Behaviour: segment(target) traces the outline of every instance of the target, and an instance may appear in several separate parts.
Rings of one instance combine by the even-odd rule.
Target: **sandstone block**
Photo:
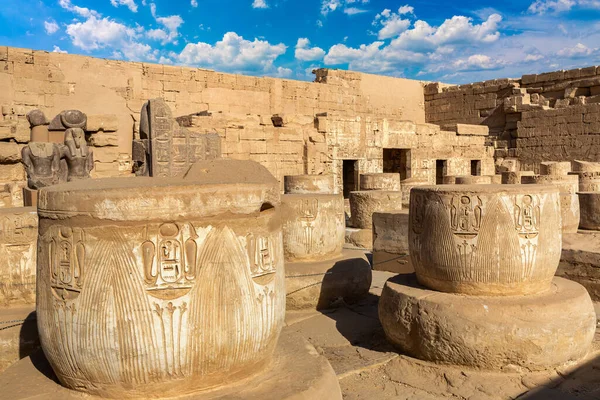
[[[563,162],[558,162],[551,161],[547,162],[540,162],[540,175],[567,175],[571,170],[571,162],[567,161]]]
[[[534,371],[557,367],[584,357],[592,342],[596,328],[596,318],[593,305],[585,288],[579,284],[562,278],[554,278],[548,290],[536,295],[493,297],[459,296],[429,290],[417,283],[413,276],[398,275],[386,282],[379,303],[379,317],[388,340],[410,356],[433,362],[455,364],[490,370],[512,370],[515,366]]]
[[[491,184],[492,180],[491,176],[457,176],[455,179],[455,184],[459,185],[482,184]]]
[[[522,178],[524,176],[532,176],[536,174],[532,171],[505,171],[503,172],[502,173],[502,184],[521,184]]]
[[[335,194],[333,176],[331,175],[293,175],[293,176],[284,176],[284,192],[287,194]]]
[[[399,191],[401,186],[400,183],[400,173],[374,173],[370,174],[360,174],[360,190],[376,190]]]
[[[104,114],[102,115],[89,115],[87,118],[87,122],[86,131],[93,132],[103,131],[104,132],[114,132],[118,130],[118,120],[117,115],[113,114]]]
[[[374,212],[393,211],[402,209],[402,192],[396,191],[371,190],[369,191],[358,191],[350,192],[350,204],[352,223],[352,227],[363,229],[372,229],[372,215]]]
[[[431,289],[452,293],[462,293],[472,295],[502,295],[538,293],[548,289],[559,261],[562,236],[558,188],[548,185],[446,185],[414,188],[411,192],[409,243],[411,255],[419,282]]]
[[[410,273],[415,272],[410,259],[408,241],[408,229],[409,223],[408,210],[398,210],[400,211],[382,212],[374,212],[373,217],[373,269],[393,272],[398,273]]]
[[[600,230],[600,192],[578,192],[579,199],[580,211],[581,214],[579,227],[583,229],[594,230]]]
[[[95,147],[118,146],[118,134],[115,132],[101,132],[90,135],[90,144]]]
[[[21,150],[23,146],[13,142],[0,142],[0,164],[17,163],[21,161]]]

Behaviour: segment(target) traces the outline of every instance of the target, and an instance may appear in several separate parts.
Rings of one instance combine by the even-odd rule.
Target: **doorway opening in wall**
[[[447,160],[436,160],[436,184],[443,184],[443,179],[445,175],[446,177],[447,171]]]
[[[410,177],[410,169],[411,149],[402,149],[388,148],[390,149],[383,148],[383,173],[399,173],[401,181]]]
[[[480,176],[481,174],[481,160],[471,160],[471,175],[476,176]]]
[[[349,198],[350,192],[358,190],[358,164],[357,160],[343,160],[343,194],[344,198]]]

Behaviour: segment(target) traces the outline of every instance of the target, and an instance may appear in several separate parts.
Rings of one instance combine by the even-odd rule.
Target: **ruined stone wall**
[[[80,56],[6,47],[0,47],[0,103],[3,107],[0,122],[0,183],[8,182],[12,185],[8,193],[15,196],[15,201],[5,206],[19,206],[20,188],[14,182],[24,182],[25,174],[20,162],[19,148],[28,141],[29,131],[25,115],[30,109],[41,108],[50,119],[64,109],[79,109],[91,117],[106,116],[117,125],[111,132],[114,137],[109,146],[102,140],[93,141],[95,160],[94,177],[126,175],[131,171],[131,140],[138,123],[140,109],[147,98],[164,98],[176,117],[210,111],[214,115],[220,114],[225,123],[217,128],[223,140],[225,155],[237,158],[254,159],[268,166],[279,179],[285,174],[301,173],[305,170],[326,170],[332,162],[332,155],[324,152],[325,146],[316,135],[308,135],[298,126],[315,127],[315,116],[320,113],[334,113],[360,124],[370,118],[392,118],[424,122],[425,118],[422,86],[420,82],[344,71],[321,69],[316,72],[316,82],[308,82],[227,74],[202,69],[109,60]],[[272,114],[284,115],[290,121],[301,121],[278,131],[275,137],[255,132],[244,134],[235,126],[239,118],[270,122]],[[371,157],[364,147],[356,157]]]
[[[590,161],[600,161],[600,152],[594,148],[600,141],[600,114],[598,110],[600,103],[600,67],[593,67],[531,75],[525,75],[519,79],[502,79],[457,86],[450,86],[437,83],[428,84],[425,88],[425,109],[427,122],[439,124],[443,127],[448,124],[463,123],[487,125],[495,139],[493,143],[496,148],[495,156],[497,160],[509,157],[517,157],[521,162],[521,169],[538,171],[540,161],[558,161],[578,159]]]

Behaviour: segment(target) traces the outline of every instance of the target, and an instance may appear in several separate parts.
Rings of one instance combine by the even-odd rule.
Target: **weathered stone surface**
[[[579,199],[580,211],[580,222],[579,227],[583,229],[594,230],[600,230],[600,192],[578,192]]]
[[[579,192],[600,192],[600,171],[589,171],[587,172],[575,172],[569,173],[573,175],[578,176],[579,184]]]
[[[331,175],[293,175],[293,176],[284,176],[284,192],[287,194],[331,194],[335,193],[334,187],[333,176]]]
[[[364,249],[372,249],[372,238],[373,236],[372,229],[362,229],[347,227],[345,231],[345,243],[349,246],[353,248]]]
[[[34,109],[27,113],[27,119],[30,124],[32,128],[37,126],[44,125],[48,125],[49,123],[45,115],[42,111],[38,109]]]
[[[556,275],[579,283],[585,287],[594,302],[600,302],[600,233],[586,232],[584,233],[571,233],[563,235],[563,243],[560,263]]]
[[[410,192],[412,188],[422,186],[429,185],[431,184],[429,180],[425,178],[409,178],[401,181],[402,203],[402,207],[408,207],[410,200]]]
[[[580,214],[579,199],[577,193],[579,185],[577,176],[562,174],[555,174],[551,175],[522,176],[522,184],[548,184],[556,186],[559,190],[562,227],[562,233],[572,233],[577,232],[580,220]]]
[[[402,192],[395,191],[373,190],[367,191],[355,191],[350,193],[350,203],[352,223],[352,227],[363,229],[372,229],[372,215],[374,212],[393,211],[402,209]]]
[[[377,190],[396,191],[400,191],[401,186],[400,181],[400,175],[397,173],[374,173],[372,174],[361,174],[360,179],[360,190]]]
[[[106,132],[116,132],[118,129],[118,117],[114,114],[105,114],[101,115],[88,115],[87,120],[86,131],[91,132],[97,132],[101,131]]]
[[[575,172],[600,172],[600,162],[593,162],[578,160],[574,160],[572,163],[572,171]]]
[[[347,303],[351,303],[367,295],[371,282],[371,266],[363,251],[344,249],[340,256],[332,259],[309,262],[286,262],[285,266],[286,296],[286,306],[288,310],[311,309],[327,309],[335,306],[342,300]]]
[[[414,269],[410,260],[408,238],[409,220],[408,209],[404,210],[383,212],[375,212],[372,217],[373,221],[373,270],[386,271],[400,273],[413,273]]]
[[[197,165],[200,172],[182,179],[170,178],[102,179],[72,182],[40,190],[38,209],[40,220],[38,264],[37,311],[42,347],[61,383],[75,390],[114,398],[180,395],[238,381],[255,374],[270,363],[283,322],[285,310],[285,295],[280,210],[277,181],[262,167],[246,162],[247,170],[232,169],[235,161],[229,160],[222,165],[206,162]]]
[[[65,132],[64,146],[61,147],[61,157],[66,161],[67,169],[67,181],[72,181],[90,178],[90,173],[94,166],[93,151],[89,149],[85,137],[85,132],[80,128],[72,128],[68,127]],[[76,122],[68,124],[76,125],[77,120],[74,116],[72,120]]]
[[[303,400],[322,399],[341,400],[342,398],[337,378],[329,362],[309,343],[301,336],[292,332],[290,328],[285,328],[275,349],[272,362],[262,370],[256,370],[251,380],[237,383],[229,377],[221,381],[222,385],[207,392],[201,392],[181,397],[186,400],[226,400],[234,398],[249,400]],[[99,399],[99,397],[92,396],[62,387],[55,380],[51,365],[41,352],[37,352],[12,366],[0,376],[0,385],[5,395],[14,400],[23,400],[38,396],[48,400],[70,400]]]
[[[345,226],[344,203],[342,195],[326,194],[287,194],[282,196],[282,214],[284,253],[286,262],[300,261],[319,260],[338,257],[341,253],[344,244]]]
[[[561,278],[554,278],[549,290],[534,295],[493,297],[463,296],[432,291],[418,284],[413,275],[406,276],[400,275],[387,281],[379,303],[379,317],[388,339],[406,354],[425,360],[495,370],[522,368],[524,370],[542,370],[575,361],[585,356],[593,339],[596,326],[596,317],[591,299],[585,288],[577,283]]]
[[[133,154],[134,170],[138,176],[171,177],[183,175],[191,165],[197,161],[215,159],[220,157],[220,139],[218,135],[194,132],[180,126],[173,117],[170,108],[163,99],[153,99],[144,103],[141,111],[139,137],[134,138],[133,144],[134,150]]]
[[[521,181],[523,176],[532,176],[536,174],[532,171],[506,171],[502,172],[502,184],[519,184],[523,183]]]
[[[36,319],[35,309],[35,305],[18,305],[9,307],[4,306],[0,308],[0,319],[3,323],[0,332],[0,378],[3,371],[12,365],[40,348]],[[18,381],[26,381],[26,377],[19,377]],[[5,321],[13,321],[7,323]],[[3,393],[3,397],[7,395]]]
[[[2,164],[17,163],[21,161],[21,151],[24,146],[13,142],[0,142],[0,163]]]
[[[457,176],[455,179],[455,184],[459,185],[480,184],[491,184],[492,180],[490,176]]]
[[[547,290],[558,265],[562,234],[558,188],[548,185],[443,185],[415,188],[411,192],[410,211],[409,250],[419,282],[429,288],[445,292],[475,295],[500,295],[537,293]]]
[[[563,162],[555,162],[552,161],[548,162],[540,162],[540,175],[567,175],[571,170],[571,162],[567,161]]]
[[[50,123],[48,129],[51,131],[63,131],[69,128],[73,128],[86,129],[87,119],[86,114],[78,110],[65,110],[58,114]]]
[[[4,260],[0,265],[0,302],[4,307],[21,304],[35,304],[35,287],[37,243],[37,230],[38,220],[36,210],[32,208],[6,208],[0,210],[0,259]]]

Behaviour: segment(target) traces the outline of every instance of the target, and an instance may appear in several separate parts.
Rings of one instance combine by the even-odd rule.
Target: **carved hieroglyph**
[[[560,260],[562,237],[560,211],[560,200],[557,187],[547,185],[475,185],[445,186],[413,188],[411,195],[409,241],[410,253],[419,281],[431,289],[447,292],[486,295],[529,294],[547,290]]]
[[[40,191],[40,218],[37,301],[38,322],[43,349],[60,381],[70,388],[106,397],[121,398],[169,397],[231,383],[260,372],[270,359],[283,323],[285,304],[282,237],[278,203],[271,198],[266,208],[264,203],[265,185],[201,184],[187,180],[144,178],[95,180],[93,185],[76,182]]]
[[[38,221],[36,209],[27,207],[28,208],[8,208],[0,211],[0,257],[1,261],[0,266],[0,305],[5,306],[23,304],[35,304],[36,252],[37,228]]]
[[[282,196],[282,217],[285,260],[290,261],[326,259],[340,256],[344,243],[345,229],[344,202],[342,196],[332,194],[298,195],[288,194]]]
[[[191,131],[180,126],[174,118],[168,105],[161,99],[152,99],[145,103],[141,111],[140,130],[140,137],[133,140],[133,159],[136,164],[135,171],[137,176],[171,177],[182,176],[194,162],[209,159],[220,158],[220,146],[207,142],[215,139],[214,135],[207,135]],[[218,143],[220,138],[216,137]]]
[[[308,174],[306,175],[293,175],[284,177],[284,192],[287,194],[331,194],[335,193],[333,175],[312,175]]]
[[[401,189],[400,178],[400,173],[375,173],[371,174],[360,174],[360,190],[377,190],[398,191]]]

